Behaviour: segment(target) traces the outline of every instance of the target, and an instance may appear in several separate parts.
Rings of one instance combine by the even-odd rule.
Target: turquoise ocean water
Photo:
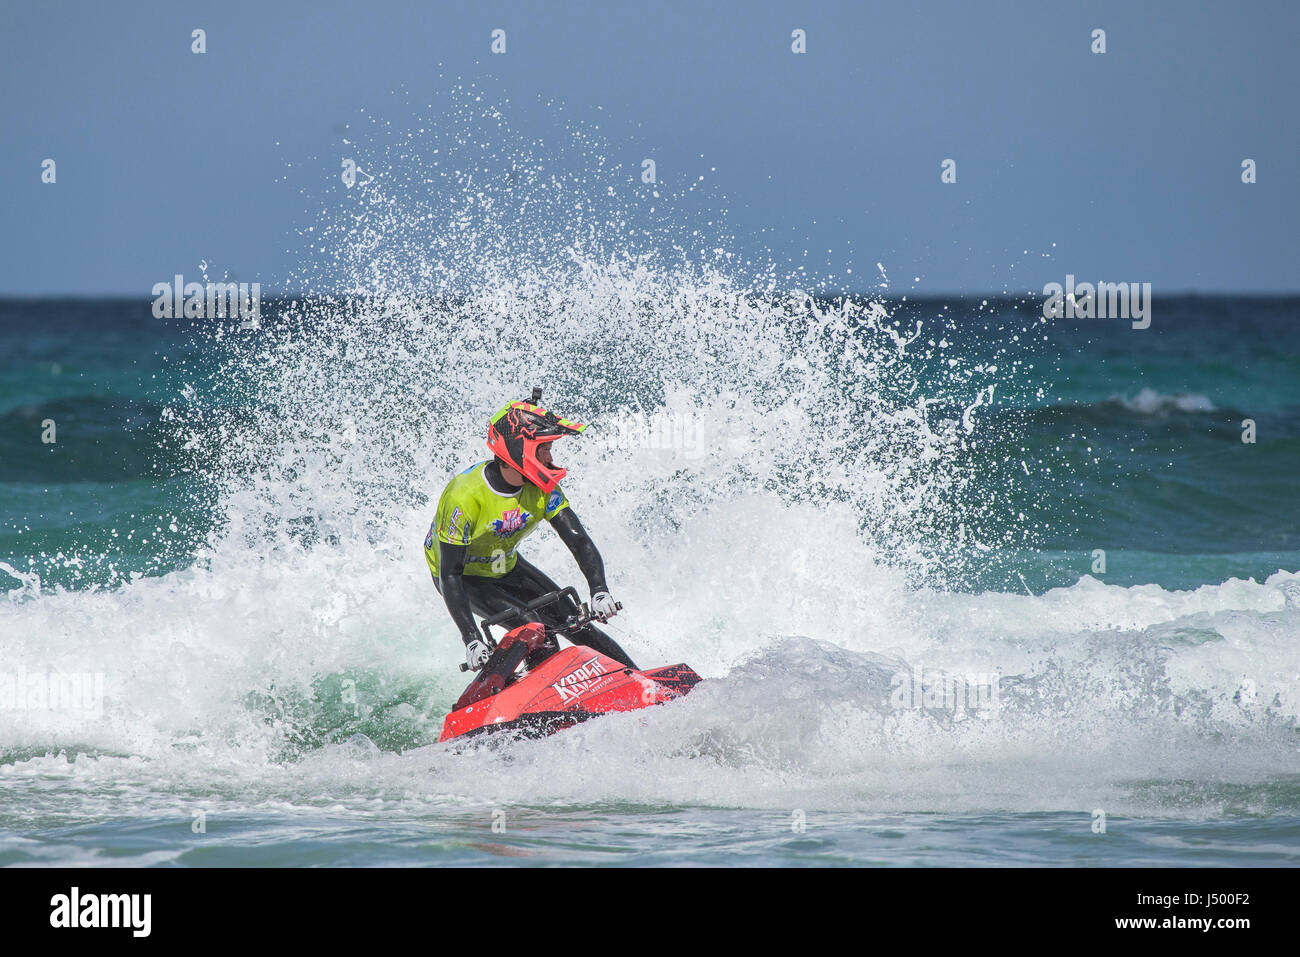
[[[1110,320],[1043,320],[1037,300],[761,297],[721,283],[607,269],[557,292],[520,284],[493,298],[270,301],[257,330],[222,321],[156,320],[146,299],[0,302],[0,673],[0,864],[147,864],[1293,864],[1300,860],[1300,511],[1300,298],[1157,297],[1149,330]],[[650,712],[608,718],[545,740],[453,751],[433,742],[462,684],[459,644],[424,568],[419,545],[445,478],[481,456],[481,424],[501,400],[533,383],[594,428],[564,453],[570,499],[601,547],[624,612],[615,633],[643,663],[691,662],[708,680],[690,698]],[[996,688],[995,708],[897,700],[900,675],[932,687],[952,674]],[[528,552],[563,581],[579,579],[570,558],[542,531]],[[56,701],[30,690],[72,676],[78,693]]]

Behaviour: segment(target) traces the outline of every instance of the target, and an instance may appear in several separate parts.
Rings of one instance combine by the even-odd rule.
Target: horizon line
[[[1004,291],[918,291],[892,292],[888,290],[839,290],[830,292],[818,291],[810,292],[815,297],[821,299],[843,296],[870,297],[889,299],[915,298],[920,299],[961,298],[1011,299],[1043,296],[1038,290]],[[152,302],[156,297],[151,292],[137,294],[121,292],[56,292],[33,293],[0,291],[0,302],[74,300],[133,301]],[[1152,291],[1153,297],[1220,297],[1291,298],[1300,297],[1300,290],[1240,289],[1211,290],[1190,288],[1163,292]],[[339,298],[349,296],[356,298],[379,297],[381,293],[307,292],[264,292],[260,293],[262,299],[281,300]],[[252,284],[257,281],[223,280],[227,282]],[[435,296],[440,294],[431,292],[423,295]],[[444,298],[457,298],[443,293]],[[785,293],[772,293],[778,297]]]

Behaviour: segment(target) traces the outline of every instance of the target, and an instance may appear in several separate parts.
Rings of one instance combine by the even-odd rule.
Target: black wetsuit
[[[439,576],[435,583],[465,643],[481,637],[473,617],[474,612],[484,618],[511,609],[518,610],[518,616],[504,623],[510,629],[533,620],[557,628],[579,610],[568,595],[532,611],[523,611],[525,603],[561,587],[520,555],[513,569],[501,577],[463,575],[468,546],[439,542]],[[608,591],[601,556],[570,507],[556,514],[550,523],[574,556],[593,594]],[[630,667],[636,667],[628,655],[612,638],[591,624],[567,636],[575,643],[585,645]],[[516,490],[505,482],[496,462],[491,462],[484,469],[484,477],[496,490],[506,493]],[[544,654],[533,654],[528,663],[529,668],[534,666]]]

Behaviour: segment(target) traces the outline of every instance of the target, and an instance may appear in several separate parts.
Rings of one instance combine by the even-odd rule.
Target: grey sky
[[[779,258],[841,275],[852,266],[851,288],[871,287],[883,262],[895,291],[1024,291],[1073,273],[1085,280],[1148,281],[1160,290],[1296,290],[1300,259],[1299,2],[884,3],[656,2],[361,2],[9,3],[0,11],[0,217],[0,294],[139,294],[178,271],[196,279],[200,259],[273,289],[292,268],[290,233],[314,212],[284,170],[305,178],[336,176],[342,154],[338,125],[393,107],[393,88],[434,88],[439,75],[490,76],[512,97],[514,122],[527,135],[544,135],[557,120],[536,104],[538,93],[564,101],[570,115],[599,122],[619,160],[633,166],[652,154],[665,185],[709,172],[741,243],[769,245]],[[489,55],[490,31],[507,29],[508,54]],[[206,29],[208,53],[190,54],[190,30]],[[792,29],[807,30],[808,54],[790,53]],[[1090,31],[1106,29],[1108,53],[1090,53]],[[1242,159],[1257,160],[1258,184],[1241,184]],[[58,184],[40,183],[40,163],[57,160]],[[940,183],[940,163],[957,160],[957,184]]]

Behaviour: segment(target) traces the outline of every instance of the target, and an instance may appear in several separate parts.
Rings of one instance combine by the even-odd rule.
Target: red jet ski
[[[528,611],[570,595],[580,611],[559,628],[549,629],[537,622],[513,628],[497,645],[490,634],[490,626],[520,614],[513,610],[483,620],[482,628],[493,653],[445,719],[439,742],[502,731],[518,737],[541,737],[604,713],[636,710],[671,701],[689,692],[702,678],[684,663],[641,672],[580,644],[560,650],[557,637],[570,634],[593,620],[600,620],[570,587],[544,595],[525,606]],[[523,670],[526,657],[535,652],[534,660],[545,657],[530,670]]]

